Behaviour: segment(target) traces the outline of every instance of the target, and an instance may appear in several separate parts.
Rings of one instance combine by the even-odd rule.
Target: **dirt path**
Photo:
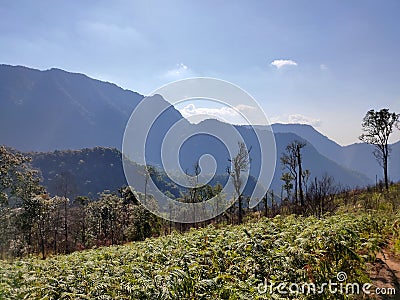
[[[379,292],[382,295],[375,295],[368,298],[371,299],[377,299],[381,300],[392,299],[400,299],[400,260],[396,258],[390,253],[384,249],[384,254],[378,254],[377,258],[374,264],[371,265],[370,270],[370,276],[372,280],[372,284],[375,286],[371,290],[375,290],[375,288],[379,288],[378,294]]]

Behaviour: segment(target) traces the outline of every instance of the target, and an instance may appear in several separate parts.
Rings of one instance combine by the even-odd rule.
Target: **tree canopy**
[[[362,129],[364,133],[358,138],[362,141],[374,145],[376,148],[373,153],[378,162],[381,166],[383,168],[385,185],[386,189],[388,189],[388,158],[390,154],[389,138],[394,129],[394,125],[398,125],[400,115],[394,112],[390,112],[389,109],[384,108],[379,111],[371,110],[368,111],[363,119],[362,124]]]

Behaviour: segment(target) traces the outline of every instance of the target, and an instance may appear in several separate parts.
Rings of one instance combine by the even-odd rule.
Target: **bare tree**
[[[305,171],[303,171],[302,177],[303,183],[305,190],[305,194],[307,194],[308,181],[310,177],[311,173],[307,168]]]
[[[301,206],[304,206],[303,179],[304,174],[302,168],[302,156],[301,149],[305,147],[306,143],[302,141],[295,140],[289,144],[286,148],[286,152],[282,154],[281,161],[283,167],[287,169],[292,176],[295,183],[294,188],[295,186],[295,198],[297,204],[299,196],[300,202]]]
[[[248,170],[250,163],[249,153],[251,149],[248,150],[246,146],[243,142],[238,142],[239,150],[236,156],[232,160],[228,160],[231,162],[231,168],[228,168],[228,172],[232,179],[234,184],[235,192],[238,198],[238,203],[239,207],[238,212],[238,221],[240,225],[243,220],[243,202],[241,190],[243,186],[243,184],[241,176],[242,172],[246,172]]]
[[[194,173],[190,174],[188,170],[186,170],[186,174],[187,180],[190,186],[188,189],[188,196],[187,194],[188,199],[187,201],[193,205],[193,225],[196,226],[196,205],[199,201],[199,196],[198,192],[199,188],[199,176],[201,172],[201,169],[198,161],[196,161],[193,165],[193,169]]]
[[[320,218],[327,212],[332,212],[338,207],[334,200],[339,190],[339,188],[334,182],[333,178],[325,174],[321,179],[314,178],[314,181],[310,185],[307,192],[306,197],[307,208],[308,212],[317,217]]]
[[[293,148],[288,145],[286,148],[286,152],[282,154],[281,159],[281,163],[283,167],[283,169],[290,171],[287,173],[291,174],[292,179],[294,182],[294,191],[295,203],[299,202],[298,201],[298,183],[297,185],[298,179],[297,164],[297,160],[293,151],[292,152]]]
[[[144,191],[144,205],[148,204],[147,203],[147,196],[148,190],[147,192],[148,183],[152,176],[157,174],[155,168],[149,165],[145,165],[147,166],[144,166],[144,171],[143,169],[145,182]]]
[[[358,138],[362,141],[375,146],[375,149],[373,153],[378,162],[383,169],[385,186],[387,190],[389,189],[388,176],[388,158],[390,154],[390,147],[388,143],[389,137],[393,131],[393,127],[396,123],[397,126],[400,116],[400,115],[395,113],[391,113],[388,109],[382,109],[379,111],[369,110],[363,119],[362,126],[362,130],[365,132]]]

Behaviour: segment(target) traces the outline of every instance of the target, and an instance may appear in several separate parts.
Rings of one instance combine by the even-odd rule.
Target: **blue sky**
[[[255,97],[272,122],[303,122],[312,124],[320,131],[342,145],[356,142],[361,130],[361,120],[367,110],[386,107],[400,113],[400,1],[182,1],[0,1],[0,63],[27,66],[42,69],[56,67],[75,72],[84,73],[92,77],[116,83],[122,87],[146,94],[171,81],[192,76],[210,76],[226,80],[238,85]],[[207,108],[190,106],[190,110]],[[397,132],[392,141],[400,139]]]

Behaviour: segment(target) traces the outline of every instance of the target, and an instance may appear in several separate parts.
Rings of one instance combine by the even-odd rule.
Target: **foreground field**
[[[268,299],[275,298],[304,299],[346,299],[347,295],[338,293],[334,294],[327,289],[321,290],[319,294],[288,293],[283,295],[276,288],[280,283],[289,284],[293,283],[298,284],[312,282],[317,286],[330,281],[340,283],[366,283],[370,280],[366,272],[365,263],[373,259],[384,242],[394,221],[373,212],[352,214],[342,214],[321,219],[290,216],[264,219],[238,226],[228,226],[218,229],[211,226],[205,229],[193,230],[185,234],[177,234],[122,246],[107,247],[75,253],[64,256],[55,256],[43,261],[35,258],[24,259],[12,262],[0,262],[0,299],[218,299]],[[337,276],[340,271],[347,276],[346,280]]]

